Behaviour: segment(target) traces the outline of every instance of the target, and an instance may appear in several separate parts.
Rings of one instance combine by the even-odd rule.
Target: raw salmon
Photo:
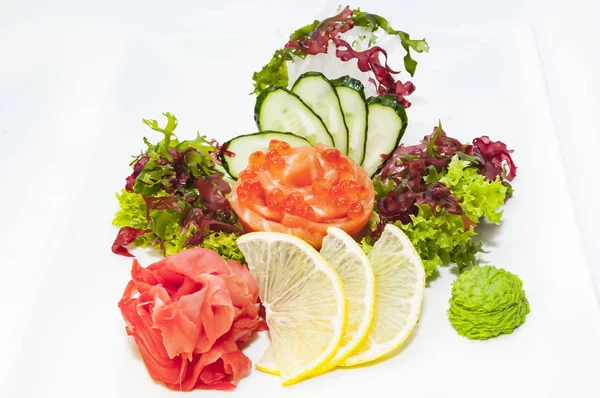
[[[230,202],[246,231],[267,231],[288,233],[299,237],[319,249],[328,227],[335,226],[356,237],[367,223],[373,210],[374,202],[374,192],[373,183],[364,169],[336,149],[321,145],[292,148],[286,143],[274,140],[270,144],[268,152],[256,152],[250,155],[248,167],[240,173],[238,181],[233,188]]]

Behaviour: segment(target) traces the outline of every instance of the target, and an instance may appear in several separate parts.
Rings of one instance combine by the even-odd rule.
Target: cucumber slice
[[[248,158],[251,153],[258,151],[266,152],[272,139],[288,142],[293,148],[310,145],[310,143],[304,138],[288,132],[268,131],[261,132],[238,136],[226,142],[226,149],[235,155],[231,157],[224,153],[221,157],[224,168],[233,179],[237,179],[240,172],[244,170],[248,165]]]
[[[321,118],[314,113],[309,106],[302,101],[299,96],[284,88],[276,86],[270,86],[259,94],[256,101],[254,112],[255,120],[259,130],[264,131],[288,131],[302,137],[307,139],[310,144],[315,145],[321,143],[326,145],[333,146],[333,139],[323,122]]]
[[[366,139],[368,134],[367,125],[368,108],[365,97],[363,84],[359,80],[346,76],[340,78],[332,81],[338,95],[346,123],[348,130],[348,151],[347,155],[358,164],[362,164],[365,154]]]
[[[344,154],[348,154],[348,131],[342,110],[341,104],[335,88],[331,82],[320,72],[308,72],[303,74],[297,79],[292,88],[292,92],[298,95],[323,121],[333,139],[334,146]]]
[[[384,160],[380,155],[389,155],[395,150],[406,129],[408,121],[404,107],[396,102],[396,95],[386,95],[384,96],[372,97],[367,100],[368,108],[368,116],[367,120],[368,128],[365,155],[362,166],[372,178]]]

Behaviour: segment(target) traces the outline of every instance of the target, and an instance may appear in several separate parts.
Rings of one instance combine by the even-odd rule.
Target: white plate
[[[198,392],[197,396],[260,397],[350,396],[531,397],[598,396],[597,373],[600,366],[600,316],[577,233],[534,42],[529,30],[516,24],[428,33],[432,53],[420,58],[416,91],[409,112],[410,126],[403,142],[415,143],[441,119],[448,134],[464,140],[485,134],[509,144],[519,169],[514,197],[506,204],[502,227],[482,227],[486,247],[492,251],[485,260],[521,275],[532,308],[525,324],[512,334],[488,341],[473,341],[457,336],[446,316],[451,281],[456,277],[451,268],[444,268],[440,277],[428,284],[421,320],[410,340],[396,356],[373,366],[340,370],[284,389],[277,378],[253,370],[232,393]],[[163,111],[172,111],[179,119],[178,136],[191,138],[197,130],[219,139],[254,130],[250,75],[273,49],[273,43],[262,45],[242,38],[165,38],[144,39],[126,53],[86,165],[81,165],[82,188],[75,195],[70,216],[63,230],[54,237],[56,249],[44,269],[18,354],[0,390],[1,397],[164,397],[177,395],[151,380],[131,339],[127,337],[117,304],[129,277],[130,260],[111,254],[110,247],[117,231],[109,224],[118,205],[113,194],[123,186],[130,157],[142,148],[142,137],[160,138],[140,122],[141,117],[160,118]],[[267,345],[263,335],[245,351],[255,361]],[[148,253],[136,251],[144,265],[153,259]]]

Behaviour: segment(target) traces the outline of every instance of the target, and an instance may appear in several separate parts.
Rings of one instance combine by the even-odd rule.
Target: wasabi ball
[[[452,289],[452,295],[449,301],[450,307],[447,311],[451,322],[459,335],[465,336],[471,339],[483,340],[499,336],[501,334],[510,334],[517,327],[524,323],[526,315],[530,312],[530,307],[519,277],[503,269],[498,269],[490,265],[475,267],[461,274],[453,284]]]

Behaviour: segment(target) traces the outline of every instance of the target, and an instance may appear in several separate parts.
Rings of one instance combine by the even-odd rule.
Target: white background
[[[90,137],[100,116],[122,53],[128,42],[139,35],[158,34],[192,34],[211,30],[223,34],[244,32],[245,27],[239,24],[225,25],[221,19],[211,18],[237,3],[249,17],[253,34],[272,33],[273,20],[283,29],[282,38],[298,25],[312,20],[323,8],[323,1],[290,2],[284,7],[281,1],[259,2],[255,5],[242,2],[168,1],[32,1],[2,0],[0,4],[0,164],[3,172],[0,182],[0,210],[2,214],[0,233],[0,299],[2,314],[0,337],[0,380],[10,362],[23,320],[36,288],[37,276],[53,250],[53,232],[61,230],[64,217],[69,208],[73,190],[79,183],[78,165],[82,163],[91,144]],[[562,148],[562,157],[547,162],[560,162],[565,165],[580,233],[590,268],[598,288],[600,284],[600,260],[595,252],[600,240],[596,227],[600,222],[600,192],[596,177],[600,169],[596,155],[600,139],[600,128],[595,117],[600,104],[600,61],[597,50],[600,46],[597,24],[600,7],[592,2],[574,1],[565,2],[519,1],[491,2],[458,0],[454,1],[426,1],[398,3],[406,13],[406,20],[393,22],[416,37],[428,36],[422,26],[453,27],[467,23],[518,19],[531,24],[536,37],[548,90],[554,125]],[[560,218],[565,209],[557,208],[547,216]],[[367,10],[377,12],[377,2],[368,2]],[[552,197],[539,197],[540,201],[552,201]],[[91,232],[75,230],[71,234],[85,234]]]

